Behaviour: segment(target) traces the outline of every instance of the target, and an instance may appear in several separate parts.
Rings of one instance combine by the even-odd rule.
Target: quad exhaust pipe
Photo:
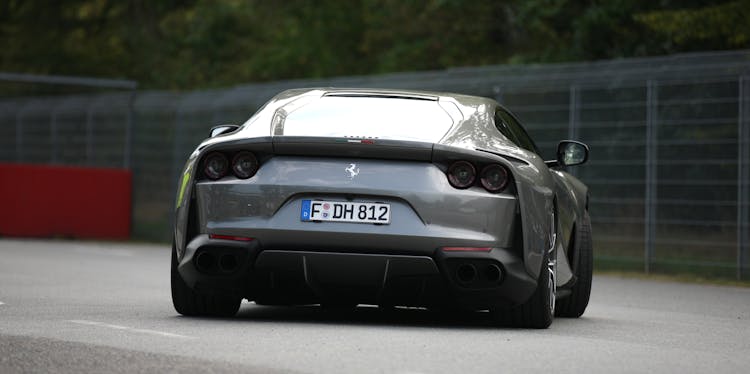
[[[212,272],[216,265],[216,260],[213,254],[206,251],[198,253],[195,259],[195,265],[198,270],[202,272]]]
[[[485,278],[488,282],[495,283],[499,283],[502,278],[502,271],[500,267],[495,264],[490,264],[488,265],[487,265],[484,271]]]
[[[468,263],[463,263],[458,266],[456,272],[456,277],[459,282],[465,285],[468,285],[474,282],[477,277],[477,271],[476,267],[472,264]]]
[[[210,273],[218,271],[223,272],[233,272],[238,268],[239,264],[236,254],[223,254],[218,257],[208,251],[202,251],[195,257],[195,265],[198,270],[205,273]]]
[[[503,271],[500,266],[494,263],[481,264],[477,264],[469,262],[465,262],[458,265],[455,272],[455,277],[459,284],[463,286],[478,287],[493,287],[499,284],[503,278]]]
[[[231,272],[237,269],[238,263],[236,256],[232,254],[225,254],[220,257],[219,264],[220,270],[227,272]]]

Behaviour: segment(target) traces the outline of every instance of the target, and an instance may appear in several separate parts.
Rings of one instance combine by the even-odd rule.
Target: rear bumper
[[[253,237],[260,241],[265,249],[347,252],[355,242],[359,253],[417,254],[430,256],[438,246],[512,247],[513,228],[518,218],[519,204],[512,188],[502,193],[492,194],[477,185],[464,190],[451,187],[444,173],[436,164],[413,161],[402,161],[275,156],[265,162],[254,177],[244,180],[228,177],[215,181],[198,181],[195,186],[195,213],[198,232]],[[390,205],[391,224],[382,225],[340,222],[312,222],[300,220],[304,200],[314,200],[369,203],[382,203]],[[354,162],[361,171],[354,180],[343,170]]]
[[[498,248],[485,252],[445,252],[436,248],[430,255],[403,255],[281,249],[264,249],[259,241],[242,242],[210,239],[207,235],[199,235],[189,243],[178,268],[188,286],[200,292],[235,295],[264,304],[308,304],[338,302],[385,305],[437,307],[447,305],[476,310],[522,303],[532,294],[537,282],[529,276],[520,258],[509,250]],[[499,277],[493,270],[500,269]]]

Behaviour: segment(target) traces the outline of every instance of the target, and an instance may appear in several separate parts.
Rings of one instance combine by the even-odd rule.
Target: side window
[[[538,149],[532,139],[514,117],[507,112],[501,109],[500,108],[497,112],[501,118],[503,123],[505,123],[517,140],[516,144],[523,148],[527,150],[536,153],[538,156],[540,153]]]
[[[515,144],[520,146],[518,141],[511,131],[508,128],[505,122],[501,117],[500,110],[496,110],[494,118],[495,125],[499,132],[509,140]]]

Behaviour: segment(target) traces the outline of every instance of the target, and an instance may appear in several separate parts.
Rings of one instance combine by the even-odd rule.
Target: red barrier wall
[[[7,236],[41,237],[60,236],[86,238],[127,239],[130,233],[131,209],[131,183],[132,175],[130,170],[42,165],[0,163],[0,235]]]

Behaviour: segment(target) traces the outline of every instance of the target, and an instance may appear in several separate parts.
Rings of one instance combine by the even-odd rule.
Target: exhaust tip
[[[238,262],[236,256],[231,254],[226,254],[222,256],[221,257],[219,261],[219,267],[220,267],[222,271],[230,272],[235,270],[238,266]]]
[[[197,255],[195,260],[195,264],[199,271],[205,272],[210,271],[214,268],[216,260],[213,255],[207,252],[202,252]]]
[[[501,268],[495,264],[489,264],[485,269],[485,277],[489,282],[496,283],[500,282],[502,278],[503,274]]]
[[[474,265],[467,263],[465,263],[458,266],[456,270],[456,277],[459,282],[463,284],[467,284],[471,283],[475,280],[477,275],[477,271]]]

